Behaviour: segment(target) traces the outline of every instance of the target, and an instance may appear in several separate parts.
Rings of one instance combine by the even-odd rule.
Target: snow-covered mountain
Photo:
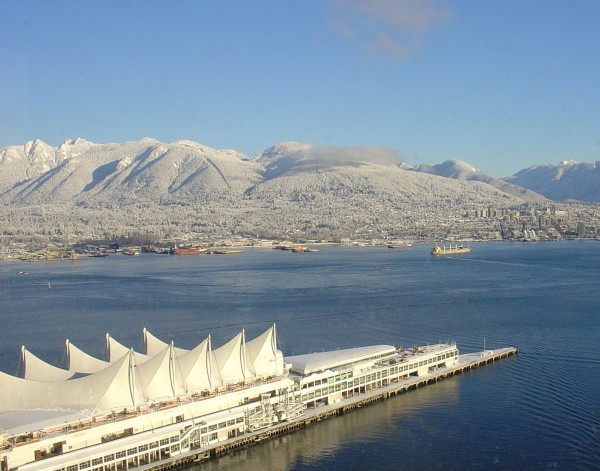
[[[380,233],[395,234],[421,232],[424,227],[445,225],[449,217],[460,218],[469,210],[479,207],[511,208],[528,203],[546,203],[545,197],[482,174],[465,162],[451,161],[438,165],[408,167],[394,151],[378,148],[316,148],[297,142],[280,143],[250,158],[233,150],[218,150],[190,141],[167,143],[145,138],[138,141],[104,144],[95,144],[82,139],[70,140],[55,148],[38,141],[0,149],[0,222],[10,229],[9,234],[40,234],[74,238],[100,234],[156,233],[165,237],[193,233],[245,233],[278,234],[295,231],[320,237],[353,236],[375,230]]]
[[[80,139],[70,140],[55,148],[40,141],[29,142],[23,146],[12,146],[0,150],[0,201],[12,205],[53,204],[98,204],[137,201],[169,202],[212,201],[225,198],[241,199],[264,195],[287,197],[300,192],[327,197],[343,194],[360,194],[419,202],[454,193],[475,202],[484,194],[488,200],[506,189],[464,183],[473,180],[493,187],[494,180],[481,174],[469,164],[456,160],[437,165],[421,165],[412,169],[388,162],[378,153],[375,159],[373,149],[314,149],[307,144],[295,142],[280,143],[249,159],[243,154],[230,150],[216,150],[191,141],[164,143],[148,138],[119,144],[96,144]],[[516,203],[540,196],[507,192],[517,198]],[[432,178],[431,174],[446,178]]]
[[[504,178],[506,182],[529,189],[557,201],[576,200],[586,202],[600,202],[600,161],[594,162],[581,162],[570,160],[561,162],[557,165],[532,166],[519,172],[513,176]]]
[[[531,189],[528,189],[517,184],[512,184],[508,181],[486,175],[480,172],[476,168],[465,162],[457,159],[451,159],[437,165],[425,164],[420,164],[413,167],[414,171],[437,175],[453,179],[483,182],[508,194],[524,199],[529,202],[542,202],[545,198]]]
[[[55,149],[38,141],[20,148],[11,147],[0,151],[1,199],[12,204],[73,203],[82,202],[112,202],[145,199],[152,201],[195,198],[210,199],[224,194],[241,196],[244,190],[260,178],[258,165],[237,152],[216,150],[191,141],[179,141],[168,145],[146,137],[142,140],[117,144],[93,144],[80,139],[66,142]]]
[[[419,164],[414,166],[413,170],[420,172],[452,178],[468,180],[474,175],[480,174],[478,170],[466,162],[456,159],[451,159],[439,164],[434,165],[430,164]]]

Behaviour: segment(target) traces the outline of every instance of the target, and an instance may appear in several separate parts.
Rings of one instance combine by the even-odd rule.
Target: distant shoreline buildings
[[[394,223],[394,217],[380,217],[371,223],[357,227],[353,231],[343,230],[322,230],[298,225],[291,220],[289,226],[281,227],[277,222],[271,226],[264,224],[261,229],[245,228],[233,229],[225,225],[222,231],[204,231],[202,226],[193,227],[185,224],[170,223],[170,233],[157,233],[156,227],[147,227],[141,221],[134,227],[105,228],[101,216],[96,222],[92,214],[88,220],[90,233],[69,234],[48,226],[53,218],[40,217],[28,226],[28,231],[11,228],[6,219],[0,227],[0,258],[19,258],[45,261],[71,258],[73,253],[88,255],[99,248],[105,252],[114,252],[116,247],[141,247],[147,244],[162,250],[178,246],[200,246],[206,249],[233,247],[268,247],[283,244],[310,244],[387,245],[391,242],[400,240],[415,243],[430,243],[438,241],[540,241],[600,238],[600,205],[585,203],[554,203],[542,206],[527,204],[517,207],[505,208],[493,205],[483,206],[474,205],[463,211],[431,213],[421,209],[405,215],[406,223]]]

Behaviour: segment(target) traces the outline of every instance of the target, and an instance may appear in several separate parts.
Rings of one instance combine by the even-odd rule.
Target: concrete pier
[[[289,421],[276,424],[264,429],[226,440],[216,444],[165,460],[136,468],[142,470],[161,470],[172,469],[190,463],[219,457],[233,450],[255,445],[270,438],[289,433],[317,422],[343,414],[364,406],[435,383],[444,379],[514,355],[518,353],[518,349],[513,347],[460,355],[458,364],[448,367],[439,368],[421,376],[411,376],[370,391],[352,396],[335,403],[307,409],[301,416]]]

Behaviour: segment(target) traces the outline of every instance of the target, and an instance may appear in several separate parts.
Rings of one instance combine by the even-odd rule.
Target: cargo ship
[[[436,245],[432,248],[431,253],[433,255],[449,255],[462,254],[471,252],[471,247],[466,247],[462,245],[448,246],[449,247]]]
[[[208,253],[208,250],[204,248],[200,247],[178,247],[174,246],[176,247],[171,248],[169,253],[173,255],[196,255]]]

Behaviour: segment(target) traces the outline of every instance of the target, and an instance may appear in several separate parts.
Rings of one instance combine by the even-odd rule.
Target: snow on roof
[[[31,409],[29,410],[16,410],[0,411],[0,428],[4,429],[9,435],[17,435],[42,430],[48,427],[61,423],[70,423],[89,418],[89,415],[80,412],[56,409],[54,410]]]
[[[396,347],[388,345],[375,345],[334,351],[322,352],[285,357],[285,363],[292,363],[291,371],[305,375],[315,372],[322,371],[340,366],[346,364],[369,359],[380,355],[393,353],[396,351]]]

